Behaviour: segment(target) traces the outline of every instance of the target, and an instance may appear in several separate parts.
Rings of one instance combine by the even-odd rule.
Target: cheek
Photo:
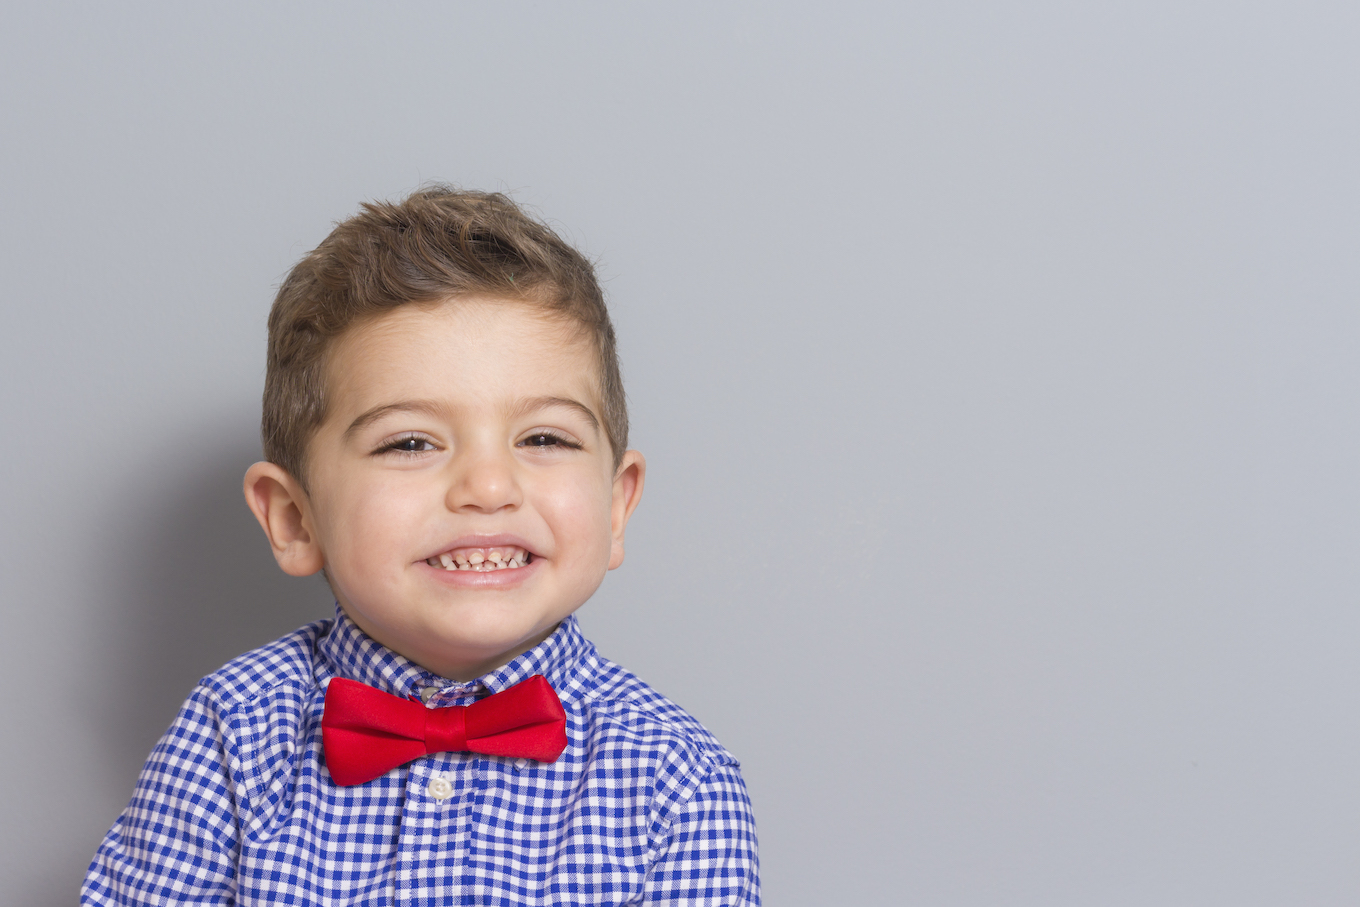
[[[544,488],[538,498],[540,511],[552,530],[559,548],[564,552],[570,548],[580,557],[591,559],[600,552],[608,552],[610,536],[610,488],[594,476],[580,475]]]
[[[403,565],[411,547],[413,531],[421,525],[422,496],[414,494],[400,483],[371,483],[335,496],[327,513],[326,530],[323,534],[323,550],[333,569],[348,573],[358,570],[371,576],[381,575],[384,566]]]

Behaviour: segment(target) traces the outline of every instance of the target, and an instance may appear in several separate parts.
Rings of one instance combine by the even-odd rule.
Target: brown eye
[[[559,447],[571,449],[580,449],[580,444],[552,432],[545,431],[532,434],[518,442],[519,447],[534,447],[538,448]]]
[[[426,438],[418,436],[406,436],[395,440],[385,445],[380,449],[380,453],[394,452],[407,453],[418,453],[436,449],[434,445]]]

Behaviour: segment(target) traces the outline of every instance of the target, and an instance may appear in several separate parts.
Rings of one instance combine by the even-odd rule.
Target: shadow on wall
[[[117,792],[121,809],[147,756],[199,678],[238,655],[333,612],[333,599],[321,576],[296,579],[278,570],[263,534],[244,502],[240,486],[246,467],[258,457],[258,450],[237,434],[237,444],[225,444],[196,456],[185,456],[194,469],[154,495],[142,494],[117,516],[120,529],[111,539],[118,571],[109,584],[108,621],[99,646],[106,647],[102,689],[95,691],[95,717],[109,775],[106,789]]]

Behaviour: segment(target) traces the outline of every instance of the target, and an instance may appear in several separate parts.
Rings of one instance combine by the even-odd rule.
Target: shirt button
[[[435,799],[441,801],[450,797],[453,792],[453,787],[450,781],[445,777],[440,776],[433,779],[429,784],[427,789],[429,794]]]

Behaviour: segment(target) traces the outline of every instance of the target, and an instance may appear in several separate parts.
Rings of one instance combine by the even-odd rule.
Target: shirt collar
[[[582,659],[592,647],[581,632],[575,615],[568,616],[548,638],[503,666],[468,682],[458,682],[439,677],[367,636],[337,604],[335,620],[329,631],[318,643],[320,658],[318,680],[323,683],[336,676],[347,677],[405,698],[421,698],[431,705],[461,704],[508,688],[536,674],[542,674],[560,695],[571,685]]]

